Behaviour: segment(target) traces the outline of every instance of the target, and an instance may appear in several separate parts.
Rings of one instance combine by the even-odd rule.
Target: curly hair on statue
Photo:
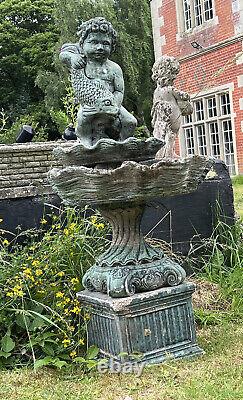
[[[177,76],[180,70],[180,65],[178,61],[175,57],[165,55],[165,56],[160,57],[154,64],[153,68],[152,69],[152,79],[156,82],[161,86],[166,86],[173,85],[173,83]]]
[[[92,33],[99,33],[98,32],[107,34],[111,37],[112,41],[112,46],[111,51],[114,52],[116,44],[117,34],[117,33],[110,22],[108,22],[105,18],[101,17],[97,17],[89,20],[83,23],[79,26],[77,34],[80,38],[80,42],[81,46],[82,44],[91,32]]]

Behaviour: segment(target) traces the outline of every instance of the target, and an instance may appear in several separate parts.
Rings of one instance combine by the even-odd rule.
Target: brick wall
[[[157,57],[163,54],[173,55],[180,59],[181,65],[181,70],[176,83],[177,86],[193,95],[199,95],[210,89],[214,90],[219,87],[225,85],[229,85],[232,91],[233,105],[233,119],[238,168],[237,172],[243,174],[243,0],[214,0],[215,12],[213,20],[209,21],[200,27],[196,27],[184,33],[180,31],[180,22],[183,17],[183,9],[178,6],[183,4],[179,0],[151,0],[151,7],[154,33],[155,49],[155,56]],[[203,47],[201,50],[194,49],[191,44],[194,40]],[[175,147],[179,152],[179,141]]]
[[[52,193],[52,190],[47,181],[47,172],[53,167],[58,165],[57,161],[53,158],[52,152],[55,147],[60,146],[69,147],[73,142],[48,142],[46,143],[32,143],[24,144],[0,145],[0,199],[15,198],[26,197]]]

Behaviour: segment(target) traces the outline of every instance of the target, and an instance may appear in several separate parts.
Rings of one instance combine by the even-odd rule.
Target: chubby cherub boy
[[[153,136],[165,142],[165,146],[157,153],[156,158],[165,158],[169,159],[178,158],[174,151],[176,137],[178,135],[181,124],[182,116],[188,115],[192,114],[193,110],[190,100],[190,95],[187,93],[176,89],[173,85],[176,78],[180,70],[179,62],[174,57],[166,56],[162,56],[154,64],[152,71],[152,79],[157,83],[157,87],[154,92],[153,105],[151,113],[152,116]]]
[[[122,141],[132,135],[137,123],[135,117],[126,110],[122,105],[124,94],[124,82],[122,70],[119,65],[109,59],[110,54],[114,51],[116,43],[117,34],[110,22],[101,17],[97,17],[83,23],[79,28],[78,35],[80,39],[78,43],[73,44],[69,43],[63,45],[61,49],[60,60],[70,68],[72,83],[77,102],[80,103],[77,120],[76,134],[82,144],[88,147],[93,146],[100,138],[110,138]]]

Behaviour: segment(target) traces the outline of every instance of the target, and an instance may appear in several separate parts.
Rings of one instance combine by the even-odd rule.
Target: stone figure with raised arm
[[[152,79],[157,83],[157,87],[154,92],[153,105],[151,114],[152,116],[153,136],[165,142],[165,146],[157,153],[156,158],[167,158],[169,159],[178,158],[174,151],[175,141],[180,129],[182,118],[184,116],[192,114],[193,109],[190,100],[190,95],[187,93],[176,89],[173,85],[176,78],[179,72],[180,68],[179,62],[174,57],[164,56],[158,59],[154,64],[152,71]]]
[[[114,51],[116,43],[117,34],[110,22],[101,17],[97,17],[83,23],[79,28],[78,35],[80,39],[78,43],[67,43],[62,46],[60,56],[61,61],[69,67],[71,72],[71,78],[76,100],[80,105],[77,118],[76,134],[82,144],[88,147],[93,146],[100,138],[109,138],[122,141],[132,135],[137,123],[135,117],[126,110],[122,105],[124,94],[124,82],[122,70],[119,65],[109,59],[110,54]]]

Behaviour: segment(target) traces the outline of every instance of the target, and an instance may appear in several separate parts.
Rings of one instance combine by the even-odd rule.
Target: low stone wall
[[[22,198],[54,193],[47,181],[47,173],[52,167],[61,165],[54,158],[52,154],[53,149],[58,146],[67,147],[71,146],[74,142],[56,141],[58,142],[35,143],[4,145],[0,145],[0,199]]]

